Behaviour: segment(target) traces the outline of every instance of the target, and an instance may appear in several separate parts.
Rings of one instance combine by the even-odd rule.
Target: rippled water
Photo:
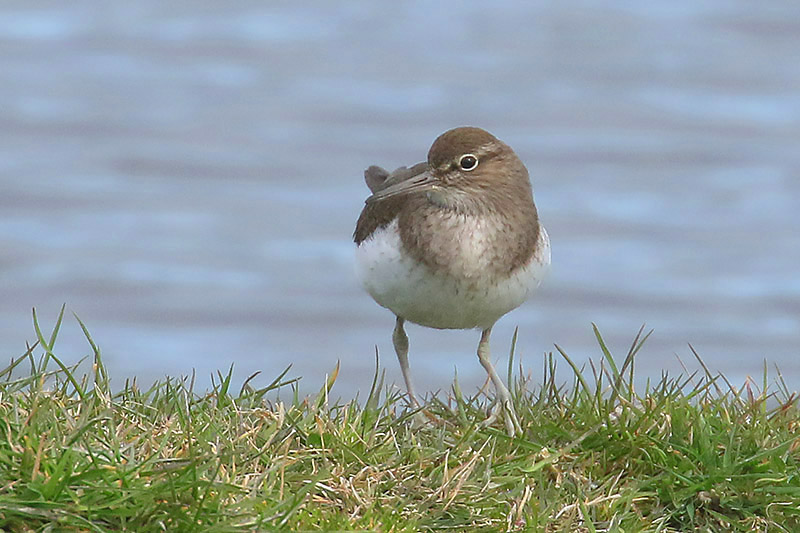
[[[227,2],[204,8],[195,3],[143,0],[131,3],[4,1],[0,16],[0,348],[6,360],[23,353],[25,340],[34,340],[29,309],[35,305],[45,325],[51,325],[63,301],[88,324],[118,385],[129,375],[144,381],[197,370],[201,385],[212,371],[235,364],[237,380],[260,369],[268,380],[290,363],[310,391],[341,359],[340,395],[369,387],[376,343],[391,381],[402,381],[389,341],[394,318],[360,290],[353,274],[350,234],[366,193],[361,171],[371,163],[392,167],[420,161],[437,134],[458,124],[482,125],[513,146],[532,171],[540,212],[553,240],[553,272],[538,297],[502,320],[493,335],[496,357],[506,353],[514,326],[520,326],[519,353],[537,376],[543,353],[557,343],[581,363],[598,354],[589,323],[596,322],[614,350],[624,351],[642,322],[656,330],[639,360],[640,377],[657,379],[663,369],[697,368],[686,344],[691,341],[712,369],[724,371],[735,383],[762,372],[764,360],[780,367],[790,386],[800,388],[800,61],[800,4],[788,0],[771,2],[693,0],[662,4],[598,1],[463,3],[301,3]],[[423,391],[448,387],[456,364],[465,387],[482,382],[474,332],[439,332],[411,327],[411,366]],[[69,319],[57,351],[70,363],[89,353],[76,322]]]

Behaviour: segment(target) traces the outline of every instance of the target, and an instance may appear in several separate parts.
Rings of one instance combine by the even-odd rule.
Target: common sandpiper
[[[411,404],[419,408],[408,365],[408,338],[403,327],[406,321],[437,329],[479,329],[481,333],[477,354],[496,391],[495,404],[487,424],[502,414],[509,436],[521,431],[510,392],[498,375],[490,358],[489,340],[492,328],[498,319],[527,300],[539,285],[549,269],[551,258],[549,237],[539,218],[527,169],[511,148],[483,129],[472,127],[458,127],[441,134],[430,148],[426,161],[390,172],[374,165],[365,170],[365,179],[372,193],[367,199],[354,231],[358,274],[365,288],[377,303],[396,315],[393,341]]]

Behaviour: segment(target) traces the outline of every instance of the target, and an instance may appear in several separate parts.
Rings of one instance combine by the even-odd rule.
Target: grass
[[[3,531],[152,531],[223,532],[246,531],[622,531],[800,531],[800,420],[794,396],[779,377],[770,393],[765,371],[764,383],[737,388],[709,372],[675,378],[664,376],[637,393],[632,386],[635,356],[646,339],[640,332],[626,357],[616,361],[596,331],[600,356],[588,369],[581,369],[563,352],[548,356],[540,383],[515,376],[513,392],[524,435],[510,440],[499,426],[481,428],[488,405],[484,395],[464,396],[456,381],[448,399],[429,399],[421,413],[408,412],[401,396],[384,394],[379,371],[365,401],[333,401],[329,393],[337,376],[335,371],[314,397],[299,397],[296,382],[282,375],[260,389],[252,378],[237,392],[231,390],[231,372],[219,374],[211,390],[197,393],[190,379],[167,379],[143,391],[132,381],[113,393],[100,351],[81,322],[94,355],[92,373],[80,377],[56,356],[54,347],[64,312],[47,336],[33,316],[38,342],[0,374],[0,525]],[[554,378],[556,362],[563,359],[573,371],[572,381],[561,385]]]

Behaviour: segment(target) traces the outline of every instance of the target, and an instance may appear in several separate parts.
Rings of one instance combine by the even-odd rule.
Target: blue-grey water
[[[115,385],[134,375],[142,382],[197,371],[199,384],[234,363],[237,381],[260,369],[266,383],[288,364],[312,391],[341,359],[338,392],[345,397],[369,387],[377,344],[390,381],[402,382],[390,341],[393,317],[362,292],[354,276],[350,233],[367,192],[361,173],[371,163],[392,167],[420,161],[437,134],[462,123],[483,126],[514,147],[530,169],[541,215],[553,240],[553,271],[537,297],[500,321],[493,336],[496,358],[506,353],[514,326],[520,326],[519,355],[535,375],[540,375],[542,356],[557,342],[580,364],[600,355],[589,324],[596,322],[613,350],[623,353],[642,322],[656,330],[638,360],[640,379],[698,367],[686,343],[692,343],[713,371],[722,371],[735,383],[761,375],[764,363],[779,366],[790,388],[800,387],[800,4],[794,0],[686,0],[656,4],[638,1],[366,2],[130,2],[5,0],[0,8],[0,353],[5,361],[20,355],[34,336],[30,314],[35,305],[44,327],[50,328],[62,303],[81,317],[101,347]],[[441,332],[411,327],[411,366],[421,390],[446,389],[456,366],[464,388],[481,384],[483,373],[475,355],[477,332]],[[70,313],[55,351],[70,364],[90,351]]]

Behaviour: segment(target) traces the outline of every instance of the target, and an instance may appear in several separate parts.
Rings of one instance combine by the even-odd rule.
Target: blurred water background
[[[354,279],[351,234],[367,191],[361,172],[373,162],[390,168],[423,160],[431,141],[447,128],[469,124],[487,128],[513,147],[530,168],[540,212],[553,241],[553,272],[536,298],[500,321],[492,338],[496,359],[506,355],[514,327],[520,326],[518,353],[535,376],[541,375],[542,357],[557,342],[580,364],[600,355],[589,324],[596,322],[614,351],[624,352],[642,322],[656,330],[637,361],[640,380],[698,367],[687,345],[690,341],[713,371],[722,371],[736,384],[777,364],[790,387],[800,387],[800,3],[792,0],[683,0],[666,3],[597,0],[466,2],[217,2],[4,1],[0,9],[0,353],[6,361],[23,353],[34,337],[30,309],[35,306],[45,328],[50,328],[62,303],[81,317],[102,349],[115,385],[135,375],[141,383],[196,371],[199,386],[206,386],[212,372],[234,364],[237,382],[259,369],[267,382],[289,364],[309,392],[342,360],[337,392],[346,398],[370,388],[376,344],[390,381],[402,383],[391,345],[392,314],[374,304]],[[484,381],[475,353],[478,332],[439,332],[411,326],[410,362],[421,390],[447,389],[456,367],[465,390]],[[56,352],[69,364],[90,353],[76,321],[68,314]]]

